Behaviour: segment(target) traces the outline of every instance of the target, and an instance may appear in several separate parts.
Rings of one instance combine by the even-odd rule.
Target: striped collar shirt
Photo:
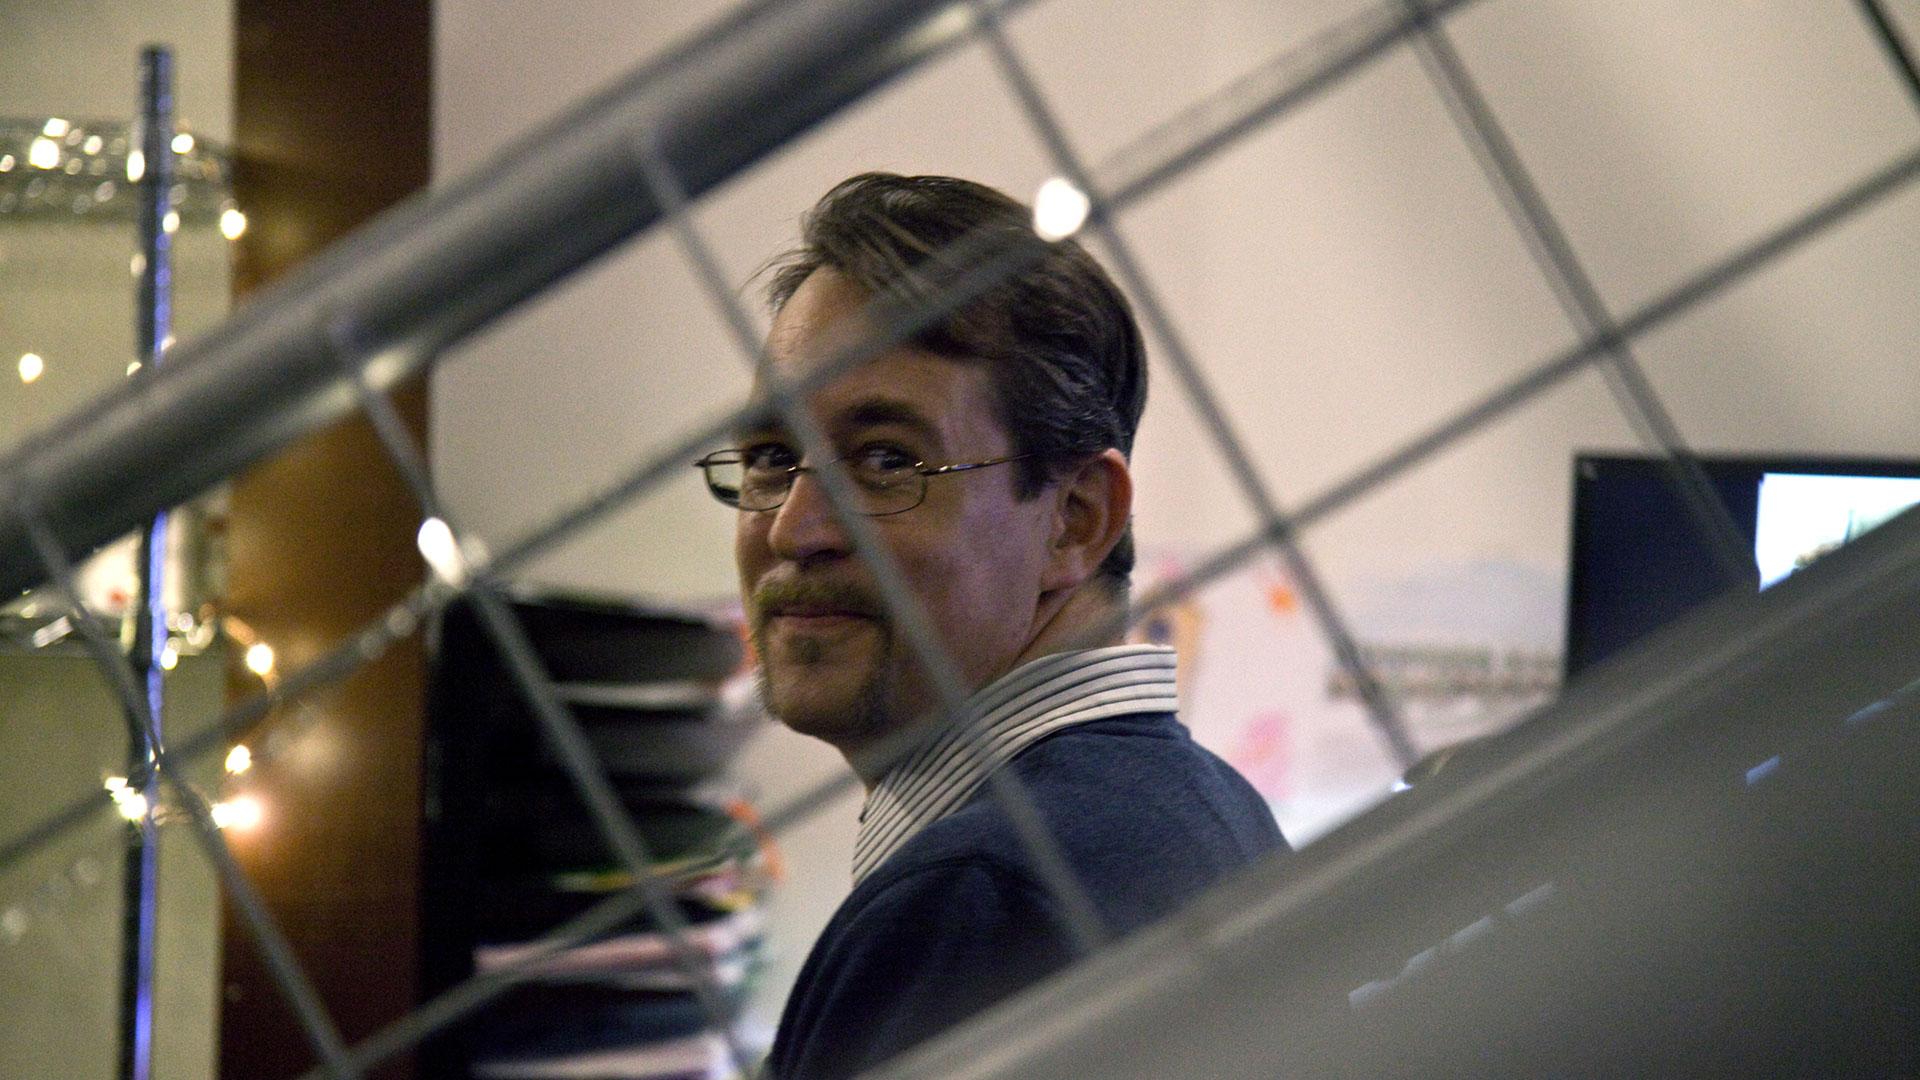
[[[1160,645],[1126,645],[1052,654],[1027,663],[977,691],[965,706],[972,723],[953,726],[929,739],[882,777],[869,793],[861,812],[854,854],[854,883],[861,882],[918,832],[963,805],[997,769],[1039,739],[1073,725],[1120,715],[1177,710],[1174,650]]]

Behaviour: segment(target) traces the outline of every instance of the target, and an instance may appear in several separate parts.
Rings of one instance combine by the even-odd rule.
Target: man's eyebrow
[[[856,402],[836,417],[836,426],[867,427],[890,426],[903,427],[928,440],[939,441],[939,431],[921,410],[908,403],[895,399],[876,397]]]

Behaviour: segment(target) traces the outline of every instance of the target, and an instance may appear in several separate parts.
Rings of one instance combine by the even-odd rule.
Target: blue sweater
[[[786,1005],[768,1066],[776,1080],[840,1080],[872,1067],[1069,964],[1073,949],[1062,913],[1030,866],[1018,836],[985,789],[957,810],[921,831],[852,890],[813,948]],[[1252,860],[1286,846],[1263,799],[1230,767],[1196,743],[1171,714],[1153,713],[1094,721],[1063,730],[1029,747],[1007,766],[1020,778],[1112,934],[1121,935],[1171,912],[1216,880]]]

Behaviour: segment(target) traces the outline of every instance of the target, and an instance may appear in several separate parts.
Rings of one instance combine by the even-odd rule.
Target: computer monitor
[[[1671,463],[1655,456],[1582,453],[1575,457],[1572,531],[1564,673],[1569,678],[1721,591],[1728,582],[1675,486]],[[1754,562],[1762,589],[1920,501],[1920,460],[1783,456],[1709,456],[1698,459],[1709,483],[1724,502]]]

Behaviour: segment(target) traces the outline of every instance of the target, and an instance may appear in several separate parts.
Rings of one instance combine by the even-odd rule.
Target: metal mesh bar
[[[1340,666],[1354,682],[1370,718],[1403,766],[1411,765],[1418,755],[1397,713],[1334,604],[1319,575],[1297,541],[1292,522],[1281,509],[1228,420],[1209,385],[1115,225],[1104,196],[1093,183],[990,11],[979,7],[980,18],[997,63],[1058,167],[1092,202],[1089,222],[1109,250],[1117,275],[1139,307],[1233,477],[1264,526],[1263,531],[1280,551],[1289,579],[1302,592]]]
[[[1614,331],[1611,313],[1442,25],[1427,19],[1423,0],[1403,0],[1410,13],[1421,21],[1413,47],[1460,131],[1575,330],[1583,336],[1606,336]],[[1714,561],[1724,588],[1747,583],[1757,578],[1736,525],[1627,343],[1622,341],[1608,350],[1601,368],[1621,410],[1651,448],[1667,456],[1669,478]]]
[[[720,991],[687,938],[688,924],[657,874],[653,856],[593,752],[570,706],[562,701],[518,617],[500,595],[484,585],[468,593],[482,627],[507,667],[523,700],[535,716],[548,743],[560,757],[603,842],[634,879],[648,915],[667,933],[674,960],[691,981],[708,1021],[725,1033],[729,1053],[737,1069],[745,1073],[754,1059],[730,1024]],[[467,555],[476,548],[441,506],[420,451],[390,401],[363,378],[356,353],[350,346],[338,350],[353,375],[366,414],[429,521],[439,520],[452,538],[452,565],[433,568],[443,576],[465,578]]]
[[[1623,411],[1699,485],[1686,447],[1627,346],[1920,177],[1920,150],[1898,159],[1616,322],[1610,315],[1438,23],[1465,4],[1390,0],[1288,52],[1146,135],[1097,169],[1083,167],[987,5],[968,5],[986,44],[1060,169],[1093,199],[1093,224],[1260,520],[1260,527],[1141,600],[1132,617],[1202,586],[1276,546],[1399,757],[1410,761],[1413,748],[1296,541],[1303,531],[1596,363],[1613,372]],[[443,517],[424,468],[380,388],[576,264],[659,219],[671,226],[744,353],[756,360],[768,398],[816,462],[833,458],[801,403],[808,391],[960,305],[1034,257],[1034,249],[968,249],[954,260],[963,270],[943,293],[917,309],[874,308],[876,330],[797,384],[767,369],[756,335],[687,212],[688,198],[896,71],[961,39],[965,24],[928,20],[948,5],[894,3],[861,18],[855,3],[808,2],[761,7],[551,127],[533,142],[568,152],[560,168],[591,172],[597,186],[534,198],[532,170],[462,186],[391,218],[175,361],[201,356],[198,373],[142,382],[6,461],[17,497],[0,510],[1,585],[25,584],[35,565],[69,583],[68,553],[113,533],[132,509],[150,513],[311,425],[361,404],[430,516]],[[1582,340],[1285,513],[1278,507],[1113,221],[1122,209],[1411,39]],[[233,864],[200,799],[172,770],[262,721],[273,709],[368,663],[462,592],[460,584],[429,580],[323,658],[225,715],[204,734],[156,755],[155,770],[173,783],[321,1059],[311,1076],[354,1077],[512,987],[540,958],[471,979],[348,1051],[252,887]],[[639,883],[552,932],[550,950],[586,940],[644,909],[670,909],[642,842],[497,589],[534,558],[680,471],[697,450],[769,408],[751,402],[670,440],[612,485],[542,523],[497,558],[472,567],[466,590],[605,837]],[[934,631],[864,518],[851,512],[844,473],[826,467],[816,473],[938,690],[949,719],[959,719],[966,695]],[[604,210],[609,199],[637,209],[551,260],[530,253],[579,223],[549,212],[497,247],[461,249],[513,209],[551,208],[567,198]],[[1086,949],[1104,940],[1092,910],[1014,782],[994,785],[1021,820]],[[161,399],[183,402],[173,420],[214,418],[232,448],[200,451],[136,434],[129,419]],[[700,140],[823,71],[827,86],[754,130],[753,148],[711,159]],[[107,803],[93,792],[0,848],[1,867]],[[769,813],[768,826],[779,834],[847,790],[852,778],[836,777]],[[1225,941],[1252,916],[1216,910],[1194,915],[1193,938]],[[24,476],[49,477],[52,510],[44,516],[23,504]],[[117,694],[129,694],[124,657],[109,647],[98,657]],[[183,455],[193,466],[170,478],[147,466],[117,475],[137,455],[170,465]],[[736,113],[704,108],[743,85],[750,101]],[[255,398],[275,404],[264,423],[238,423]],[[1883,13],[1863,0],[1890,49],[1904,57]],[[747,80],[750,64],[779,61],[776,76]],[[453,253],[459,272],[419,273]],[[524,263],[505,280],[485,283],[504,261]],[[698,64],[719,59],[724,77],[703,77]],[[265,380],[292,374],[290,387],[265,390]],[[1040,1023],[1053,1035],[1082,1017]],[[1134,971],[1135,986],[1154,990],[1153,975]],[[378,272],[349,271],[355,259],[373,262]],[[241,375],[240,389],[217,389],[215,382]],[[321,373],[316,356],[346,368]],[[1680,683],[1707,675],[1674,669]]]

